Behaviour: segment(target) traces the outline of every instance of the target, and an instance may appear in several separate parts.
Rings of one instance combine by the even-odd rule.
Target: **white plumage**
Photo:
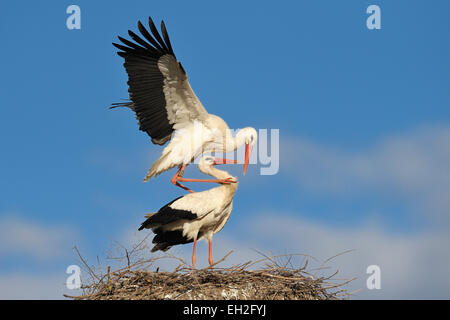
[[[228,172],[212,167],[217,164],[232,163],[225,159],[221,159],[210,156],[204,156],[200,161],[198,167],[200,171],[216,178],[216,182],[226,180],[222,185],[202,192],[188,194],[173,201],[161,208],[158,212],[147,215],[147,220],[143,222],[139,230],[146,228],[150,228],[155,234],[153,241],[155,245],[151,252],[159,250],[166,251],[173,245],[194,242],[193,254],[192,258],[195,269],[195,249],[197,240],[207,239],[209,243],[209,263],[213,265],[212,254],[212,238],[213,234],[218,232],[222,229],[229,218],[233,207],[233,199],[238,185],[237,178],[231,176]]]
[[[121,106],[128,107],[135,111],[141,130],[147,132],[153,143],[162,145],[171,140],[163,151],[161,157],[152,165],[144,179],[146,181],[155,176],[174,167],[178,166],[179,170],[172,179],[173,183],[191,192],[178,181],[199,181],[199,180],[182,178],[185,167],[199,156],[207,152],[230,152],[246,144],[244,167],[244,175],[247,168],[252,149],[257,139],[257,133],[254,128],[248,127],[241,130],[233,138],[228,126],[223,119],[207,112],[190,86],[186,72],[174,54],[164,22],[161,23],[162,38],[150,17],[149,27],[153,37],[142,24],[138,21],[138,27],[144,39],[139,36],[132,31],[128,32],[134,43],[119,36],[119,40],[125,45],[112,43],[121,51],[117,53],[125,59],[124,65],[128,74],[128,79],[130,102],[113,104],[113,107]]]

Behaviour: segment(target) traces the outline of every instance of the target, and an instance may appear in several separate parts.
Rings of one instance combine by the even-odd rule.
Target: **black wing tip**
[[[126,39],[120,36],[117,36],[118,39],[123,43],[127,41]]]
[[[116,53],[121,57],[125,57],[129,54],[134,53],[138,53],[142,54],[142,50],[145,50],[151,56],[156,58],[166,54],[175,55],[172,48],[164,20],[161,20],[161,35],[156,27],[152,18],[149,15],[148,20],[149,32],[139,19],[137,23],[137,27],[142,35],[148,42],[141,38],[134,32],[132,30],[128,30],[128,34],[137,44],[134,43],[120,36],[118,36],[119,41],[125,45],[114,43],[112,44],[121,51]]]
[[[148,20],[148,27],[150,32],[139,19],[137,23],[137,27],[144,39],[138,36],[135,32],[128,30],[128,35],[137,43],[133,43],[122,37],[118,36],[118,39],[128,47],[126,47],[113,43],[114,46],[126,53],[118,53],[118,55],[126,58],[127,54],[138,53],[142,54],[141,50],[145,50],[151,57],[157,58],[168,53],[175,57],[163,19],[161,22],[161,32],[164,36],[162,38],[151,17],[149,15]]]
[[[142,34],[142,31],[140,30],[144,29],[145,29],[145,28],[141,21],[139,19],[137,24],[138,28],[141,32]]]
[[[143,229],[147,229],[149,228],[151,223],[150,222],[150,218],[147,218],[143,223],[142,221],[140,228],[139,226],[138,231],[142,231]]]
[[[124,45],[113,42],[112,45],[122,51],[118,51],[117,54],[120,56],[125,57],[130,50],[134,50],[133,49],[125,46]],[[121,37],[119,35],[119,41]]]
[[[169,53],[169,49],[167,48],[166,44],[162,38],[152,19],[149,16],[149,26],[151,33],[152,31],[153,36],[159,44],[165,53]]]
[[[161,20],[161,31],[165,42],[169,51],[169,53],[175,56],[174,52],[173,51],[167,29],[165,25],[164,20]]]
[[[149,27],[150,26],[152,26],[156,28],[152,18],[151,17],[150,15],[148,18]]]
[[[116,108],[127,107],[133,110],[134,109],[134,105],[132,101],[127,101],[125,102],[115,102],[110,105],[108,109],[114,109]]]
[[[112,42],[112,45],[118,49],[122,51],[117,51],[116,54],[123,58],[126,58],[127,54],[126,53],[120,44],[119,44]]]

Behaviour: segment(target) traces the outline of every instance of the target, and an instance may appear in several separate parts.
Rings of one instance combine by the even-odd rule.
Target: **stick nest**
[[[333,279],[338,272],[326,277],[317,277],[306,270],[309,259],[305,258],[302,267],[294,267],[292,261],[294,257],[303,255],[264,256],[261,260],[248,262],[227,268],[221,268],[217,267],[231,252],[210,267],[202,269],[194,270],[181,259],[173,256],[168,256],[138,261],[131,264],[129,254],[125,249],[128,265],[112,272],[110,266],[103,275],[96,274],[83,258],[79,255],[92,277],[90,282],[82,285],[84,295],[76,296],[64,296],[79,300],[197,300],[332,300],[348,298],[349,294],[343,287],[354,279]],[[155,261],[167,258],[178,260],[180,264],[171,272],[161,272],[155,266]],[[256,264],[264,266],[252,270]]]

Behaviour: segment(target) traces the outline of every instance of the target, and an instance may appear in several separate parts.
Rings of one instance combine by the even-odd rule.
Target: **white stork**
[[[227,125],[223,119],[206,111],[189,84],[186,72],[174,54],[164,22],[161,23],[162,38],[150,17],[149,18],[149,27],[153,37],[139,20],[138,28],[144,39],[129,29],[128,34],[135,42],[130,41],[119,36],[118,38],[123,44],[112,43],[120,50],[117,54],[125,59],[124,66],[128,75],[129,95],[131,101],[123,103],[114,103],[112,107],[129,107],[134,111],[142,131],[147,132],[154,144],[163,145],[170,140],[169,144],[164,149],[161,156],[149,169],[144,181],[172,168],[178,166],[178,170],[172,179],[172,183],[192,192],[187,188],[181,185],[178,181],[214,182],[209,180],[187,179],[182,177],[186,166],[199,156],[206,152],[231,152],[245,144],[245,157],[243,171],[245,175],[253,147],[257,139],[257,131],[249,126],[241,130],[233,137]]]
[[[197,240],[207,239],[209,243],[209,256],[208,260],[211,266],[213,264],[212,249],[212,238],[213,234],[218,232],[222,229],[229,218],[232,210],[234,195],[238,185],[236,177],[231,176],[228,172],[216,169],[212,166],[219,164],[236,163],[236,161],[232,160],[217,158],[210,156],[203,156],[199,163],[198,167],[200,171],[216,178],[215,183],[224,180],[228,181],[220,186],[205,191],[194,193],[190,193],[176,199],[162,207],[158,212],[146,215],[147,220],[143,222],[141,226],[138,230],[151,229],[156,234],[152,241],[155,245],[151,251],[154,252],[159,250],[166,251],[174,245],[183,244],[193,242],[192,265],[195,270],[195,256]]]

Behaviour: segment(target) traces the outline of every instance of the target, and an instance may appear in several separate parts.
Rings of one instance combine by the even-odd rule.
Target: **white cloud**
[[[296,176],[296,180],[301,188],[325,197],[330,195],[355,199],[361,196],[368,196],[380,199],[396,199],[404,204],[407,209],[406,219],[418,213],[432,223],[420,232],[410,233],[388,233],[381,223],[370,223],[345,229],[332,226],[327,226],[286,215],[277,214],[264,217],[257,221],[255,235],[263,234],[279,247],[288,248],[323,258],[330,256],[347,249],[356,249],[356,251],[337,258],[335,265],[349,277],[357,275],[360,279],[352,285],[363,289],[361,297],[372,298],[450,298],[450,278],[446,275],[450,259],[450,252],[445,249],[445,244],[450,243],[450,196],[450,126],[423,127],[409,133],[385,138],[375,144],[355,151],[323,145],[302,139],[293,139],[286,141],[282,148],[281,162]],[[382,269],[382,291],[372,291],[365,289],[366,267],[371,264],[378,264]]]
[[[52,274],[48,275],[44,274],[32,275],[34,274],[13,273],[0,276],[0,299],[3,300],[7,299],[8,300],[25,299],[29,300],[42,299],[46,300],[49,299],[66,299],[63,294],[73,295],[73,296],[81,294],[81,290],[68,290],[65,285],[66,278],[68,275],[64,273],[60,274]]]
[[[450,125],[440,127],[424,127],[408,134],[385,138],[374,145],[358,151],[349,151],[322,145],[301,139],[286,140],[282,148],[281,162],[286,166],[296,175],[298,182],[302,188],[314,192],[344,196],[354,196],[362,192],[373,192],[380,196],[387,195],[397,197],[405,201],[414,209],[446,223],[450,222],[450,154]]]
[[[385,231],[381,224],[371,223],[351,228],[338,228],[324,225],[286,215],[277,213],[269,215],[262,215],[258,220],[254,221],[251,235],[260,245],[273,250],[282,250],[288,253],[298,253],[309,254],[322,261],[346,250],[355,249],[355,251],[341,255],[328,264],[339,270],[340,277],[348,278],[359,277],[348,288],[352,290],[363,289],[355,298],[409,299],[420,298],[426,299],[435,298],[446,299],[450,298],[450,277],[448,277],[448,266],[450,262],[450,252],[445,248],[445,244],[450,243],[450,234],[445,232],[412,234],[395,234]],[[366,285],[366,267],[373,264],[378,265],[381,269],[381,290],[367,290]]]
[[[9,254],[26,256],[41,260],[45,260],[57,258],[73,254],[71,240],[74,239],[75,233],[73,229],[63,226],[49,226],[29,220],[25,218],[20,218],[9,215],[0,217],[0,254],[4,256]]]

